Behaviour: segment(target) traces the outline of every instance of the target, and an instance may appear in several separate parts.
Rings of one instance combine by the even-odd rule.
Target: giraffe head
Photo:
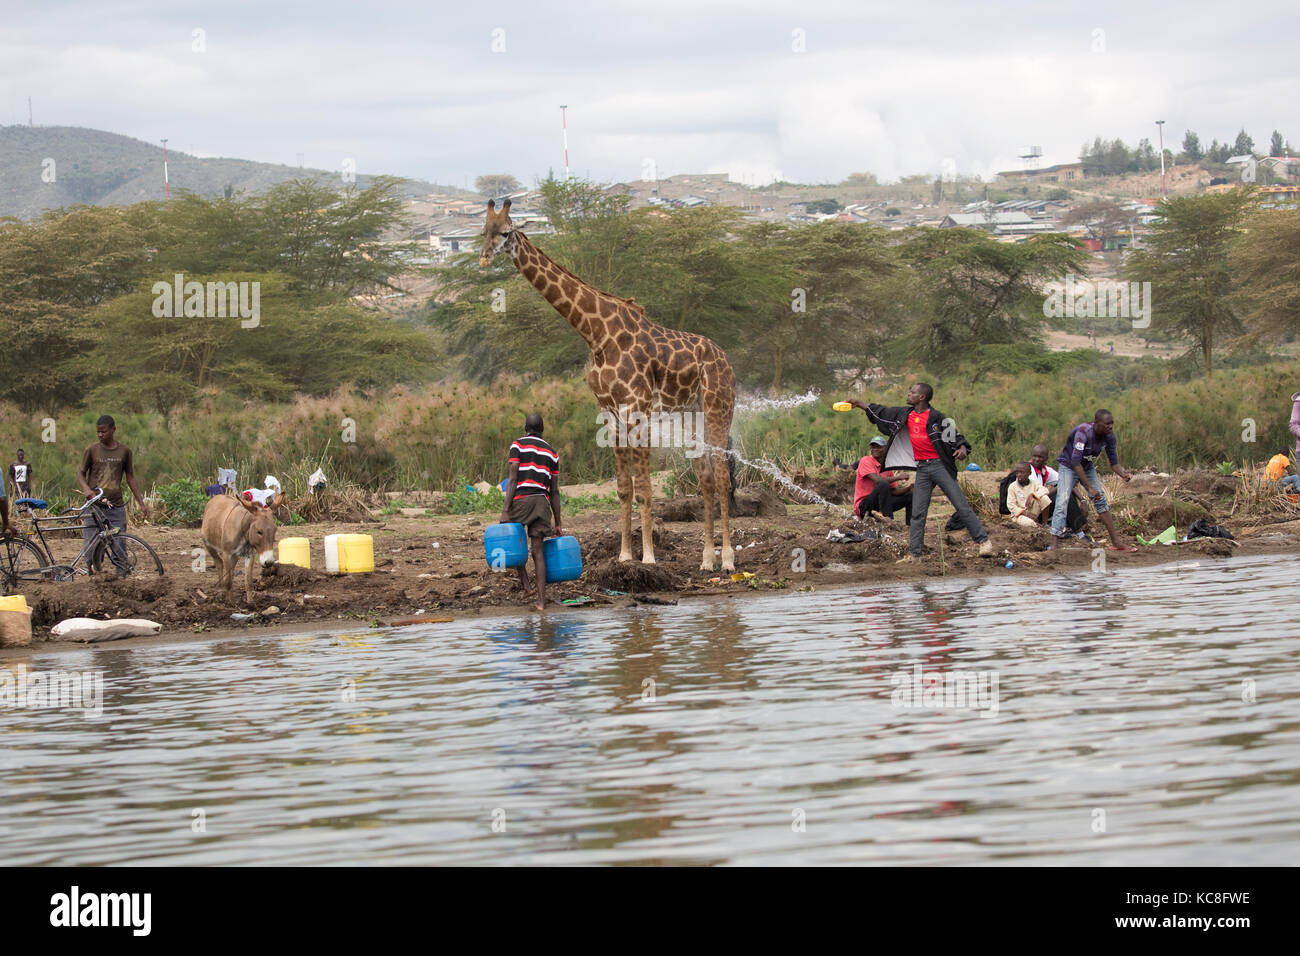
[[[511,204],[511,199],[504,199],[500,211],[496,211],[494,199],[489,201],[486,214],[486,222],[484,231],[485,241],[479,262],[480,268],[486,267],[499,252],[510,245],[513,237],[514,225],[508,214]]]

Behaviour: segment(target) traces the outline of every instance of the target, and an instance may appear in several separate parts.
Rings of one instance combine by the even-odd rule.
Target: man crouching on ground
[[[554,518],[554,534],[563,535],[561,518],[558,479],[558,455],[543,438],[543,420],[539,413],[530,413],[525,420],[525,435],[510,445],[509,474],[501,523],[522,523],[529,538],[536,579],[537,611],[545,610],[546,565],[543,549],[543,539],[552,534],[552,514]],[[518,569],[520,583],[526,595],[529,589],[526,567],[521,565]]]
[[[933,489],[937,485],[949,499],[983,556],[993,555],[994,550],[981,522],[972,509],[957,481],[956,461],[965,459],[971,450],[969,443],[957,431],[952,421],[930,406],[933,389],[928,383],[916,383],[908,391],[906,407],[889,407],[849,400],[852,405],[863,410],[890,440],[885,453],[885,467],[913,467],[916,473],[913,496],[908,555],[898,563],[910,563],[919,560],[923,552],[925,527]]]

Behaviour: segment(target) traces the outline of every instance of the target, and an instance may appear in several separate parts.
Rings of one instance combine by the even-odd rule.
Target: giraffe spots
[[[578,307],[585,313],[590,314],[595,311],[595,297],[589,289],[584,289],[577,300]]]
[[[615,314],[616,308],[613,302],[606,298],[601,298],[598,303],[599,313],[602,318],[609,318]]]
[[[620,350],[629,350],[633,343],[633,337],[630,332],[624,331],[615,336],[615,340]]]
[[[559,285],[565,296],[571,300],[577,295],[578,289],[578,283],[571,277],[565,277],[559,279]]]

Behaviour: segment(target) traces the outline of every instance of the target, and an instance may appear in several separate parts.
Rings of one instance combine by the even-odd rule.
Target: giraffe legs
[[[632,448],[625,446],[615,446],[614,451],[617,481],[617,492],[621,509],[621,543],[619,561],[633,561],[631,546],[631,514],[633,495],[633,484],[631,454]]]
[[[705,526],[703,549],[700,570],[710,572],[714,571],[715,555],[713,540],[714,526],[713,509],[715,482],[715,475],[712,451],[705,451],[705,453],[696,459],[695,467],[701,493]]]
[[[717,494],[722,538],[721,563],[723,572],[735,571],[734,552],[730,538],[729,511],[731,480],[727,450],[733,404],[729,400],[719,408],[711,412],[706,411],[707,456],[702,461],[701,472],[711,470],[710,491],[704,491],[705,483],[701,480],[707,514],[705,548],[706,560],[711,570],[713,550],[712,521],[712,492]]]
[[[642,562],[648,564],[655,563],[653,540],[652,490],[650,476],[650,449],[644,446],[632,448],[632,454],[636,475],[636,500],[641,513],[643,555]]]
[[[722,571],[727,572],[735,571],[734,552],[730,539],[729,522],[730,472],[725,452],[710,452],[711,462],[714,474],[714,484],[719,504],[722,545]],[[710,517],[708,524],[708,551],[712,553],[712,522]],[[711,500],[705,511],[711,516],[712,511]]]

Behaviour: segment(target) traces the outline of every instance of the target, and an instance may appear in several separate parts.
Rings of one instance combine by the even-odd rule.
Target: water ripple
[[[260,638],[31,657],[33,670],[103,670],[103,711],[0,709],[1,848],[9,865],[182,864],[624,864],[628,863],[871,864],[1069,863],[1090,865],[1292,863],[1300,841],[1300,692],[1289,569],[1276,558],[993,581],[943,580],[672,607],[433,625],[393,632]]]

